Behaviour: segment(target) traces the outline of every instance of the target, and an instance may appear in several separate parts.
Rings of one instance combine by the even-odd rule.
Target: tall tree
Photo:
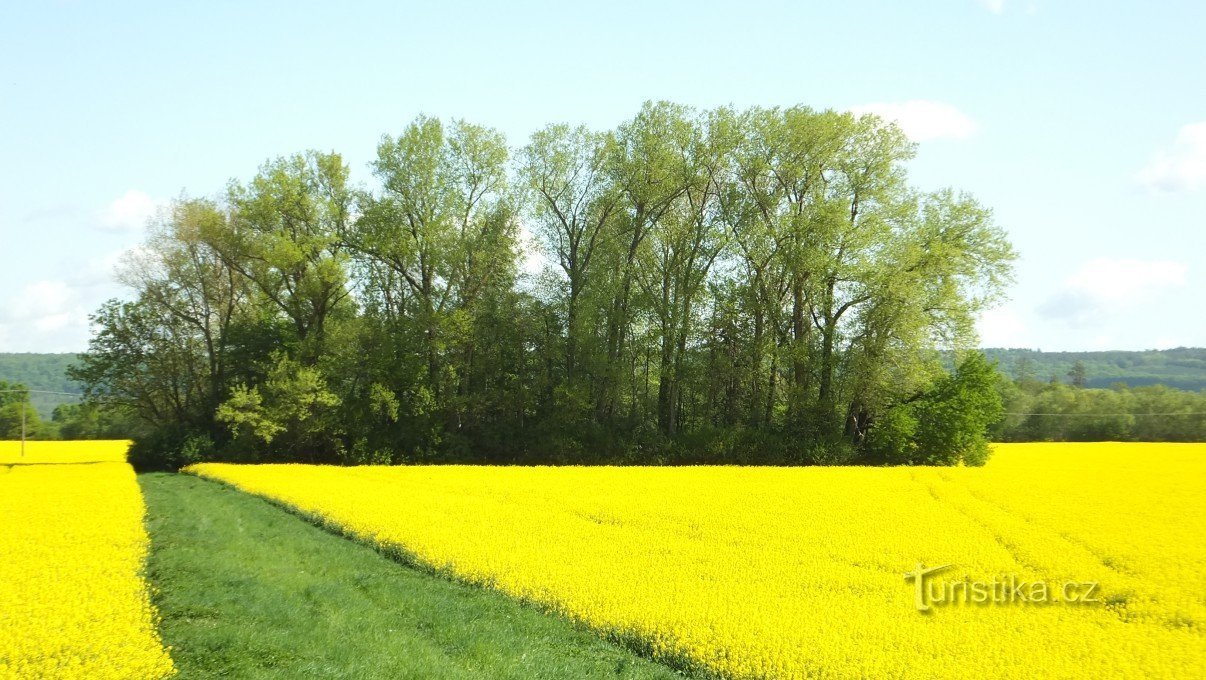
[[[668,435],[674,435],[678,429],[684,366],[688,343],[692,335],[699,297],[706,291],[706,283],[714,263],[727,244],[728,230],[719,218],[718,197],[727,178],[726,158],[733,144],[733,117],[726,112],[718,112],[705,120],[692,119],[689,133],[672,139],[678,145],[683,191],[673,207],[650,233],[636,275],[655,318],[660,342],[657,411],[658,427]]]
[[[128,256],[118,274],[119,280],[138,292],[146,303],[156,306],[196,337],[203,352],[203,363],[196,365],[202,373],[192,378],[199,383],[208,382],[200,408],[209,414],[225,398],[228,381],[233,377],[229,347],[232,337],[231,329],[248,304],[250,294],[247,279],[210,243],[225,236],[231,229],[229,213],[212,200],[183,198],[173,202],[152,226],[146,244]]]
[[[521,178],[532,196],[532,211],[538,236],[547,250],[555,255],[557,264],[565,278],[565,352],[564,367],[568,382],[575,383],[579,349],[590,334],[582,325],[583,296],[599,277],[597,253],[614,234],[615,222],[621,208],[621,195],[607,174],[607,162],[615,141],[611,134],[591,132],[584,127],[572,128],[566,125],[552,125],[533,134],[520,156]]]
[[[635,118],[621,125],[616,134],[617,141],[608,164],[611,179],[621,194],[623,201],[615,247],[609,254],[609,267],[616,272],[609,307],[606,313],[606,347],[608,372],[600,382],[596,401],[599,418],[605,420],[616,414],[622,377],[620,372],[628,362],[626,352],[634,318],[632,302],[641,251],[649,234],[659,229],[667,214],[687,190],[692,175],[683,151],[691,147],[694,126],[688,108],[664,102],[645,104]]]
[[[510,290],[516,274],[517,205],[506,175],[508,151],[501,133],[458,120],[447,131],[441,121],[420,116],[397,138],[383,137],[373,167],[383,190],[362,200],[362,215],[349,234],[349,242],[376,273],[372,280],[377,298],[396,306],[400,323],[417,326],[426,373],[423,392],[444,405],[448,428],[461,428],[462,411],[452,403],[472,390],[475,355],[479,347],[472,333],[477,313],[499,300],[497,292]]]
[[[1068,377],[1073,387],[1080,388],[1086,387],[1087,379],[1087,369],[1083,361],[1077,359],[1068,373]]]
[[[232,182],[228,193],[233,213],[227,229],[210,233],[212,246],[223,255],[227,264],[245,277],[265,299],[292,324],[299,359],[312,366],[324,352],[323,343],[328,320],[349,296],[344,235],[352,224],[354,192],[348,183],[348,169],[338,154],[311,151],[266,163],[247,186]]]

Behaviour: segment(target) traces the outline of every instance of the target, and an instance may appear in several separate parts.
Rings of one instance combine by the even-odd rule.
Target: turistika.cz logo
[[[1066,582],[1028,581],[1011,574],[1001,575],[989,580],[976,580],[965,574],[961,579],[941,579],[933,577],[952,568],[950,564],[931,567],[919,563],[915,570],[904,574],[905,581],[913,581],[916,607],[920,613],[930,612],[933,607],[968,604],[981,606],[1012,605],[1061,604],[1091,605],[1099,602],[1099,582]]]

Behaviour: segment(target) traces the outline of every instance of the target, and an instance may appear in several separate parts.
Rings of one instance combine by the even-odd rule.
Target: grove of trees
[[[200,459],[366,462],[623,463],[718,462],[763,463],[979,463],[986,457],[985,428],[1001,416],[996,370],[973,347],[975,314],[998,298],[1009,279],[1014,252],[987,209],[957,190],[922,193],[909,186],[904,168],[915,148],[897,127],[874,117],[800,107],[703,110],[653,102],[611,131],[550,124],[513,149],[498,131],[466,122],[419,118],[379,143],[370,184],[357,184],[339,154],[311,151],[269,161],[248,181],[234,181],[217,197],[178,199],[156,220],[146,243],[120,269],[132,297],[108,302],[96,312],[90,349],[70,372],[94,400],[118,405],[139,423],[135,454],[143,464],[173,465]],[[944,370],[940,349],[957,352],[955,369]]]

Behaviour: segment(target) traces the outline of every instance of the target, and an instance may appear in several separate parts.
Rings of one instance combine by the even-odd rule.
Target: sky
[[[875,113],[897,121],[920,146],[909,177],[920,190],[958,187],[988,205],[1020,254],[1008,301],[980,317],[981,344],[1058,351],[1206,346],[1206,3],[1045,0],[949,0],[926,2],[553,2],[97,3],[5,0],[0,6],[0,352],[84,351],[89,337],[88,314],[108,298],[129,295],[113,278],[114,265],[143,238],[147,218],[172,197],[218,195],[231,179],[246,180],[268,159],[308,149],[341,152],[357,181],[370,182],[369,164],[381,134],[397,134],[419,113],[494,126],[520,147],[532,131],[556,121],[609,129],[635,113],[643,101],[665,99],[697,107],[807,106]]]

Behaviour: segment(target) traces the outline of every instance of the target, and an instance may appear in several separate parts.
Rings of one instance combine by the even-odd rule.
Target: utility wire
[[[43,394],[70,396],[80,398],[85,396],[81,393],[71,393],[56,391],[52,391],[28,389],[5,389],[0,391],[0,393],[20,393]]]
[[[1162,417],[1171,416],[1206,416],[1206,412],[1187,412],[1165,413],[1029,413],[1007,412],[1003,415],[1012,416],[1049,416],[1072,417],[1099,417],[1122,416],[1158,416]]]

